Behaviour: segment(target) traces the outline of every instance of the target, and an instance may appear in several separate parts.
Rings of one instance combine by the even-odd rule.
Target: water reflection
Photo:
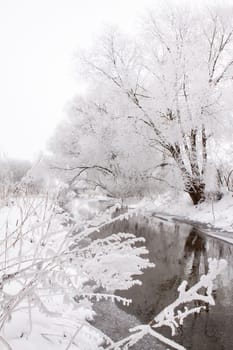
[[[233,295],[232,291],[233,283],[233,263],[232,246],[228,244],[215,239],[203,236],[193,228],[187,225],[175,225],[152,219],[148,223],[148,219],[142,218],[133,218],[128,221],[117,222],[110,227],[106,228],[106,232],[114,233],[121,231],[135,233],[133,234],[145,236],[150,260],[156,263],[156,268],[146,270],[143,275],[138,278],[143,282],[142,286],[135,285],[127,291],[117,291],[117,293],[125,297],[133,299],[133,304],[126,308],[121,305],[117,305],[120,309],[136,317],[139,323],[147,323],[165,307],[174,301],[178,297],[177,288],[183,280],[187,280],[189,287],[193,285],[199,281],[201,275],[208,272],[208,258],[225,258],[228,262],[228,267],[225,273],[219,277],[215,284],[215,294],[216,306],[211,307],[199,315],[190,316],[184,323],[183,331],[173,339],[188,349],[195,350],[233,350]],[[151,341],[131,349],[151,350],[158,347]],[[117,331],[124,334],[127,326],[127,321],[117,327],[123,327]],[[161,333],[171,338],[169,329],[161,329]]]

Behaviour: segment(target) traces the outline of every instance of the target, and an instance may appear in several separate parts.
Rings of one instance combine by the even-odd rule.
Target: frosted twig
[[[198,301],[206,303],[206,304],[215,305],[215,302],[212,295],[213,281],[222,271],[226,266],[226,261],[222,259],[218,261],[215,259],[209,259],[209,272],[205,275],[201,276],[200,281],[190,288],[191,289],[186,290],[187,286],[187,281],[182,282],[178,289],[179,295],[177,299],[173,303],[168,306],[160,313],[155,317],[151,325],[154,328],[158,328],[164,326],[169,326],[171,329],[173,335],[175,335],[176,330],[179,326],[183,324],[183,321],[188,315],[199,312],[206,307],[202,306],[189,309],[185,306],[184,311],[179,310],[176,312],[176,308],[184,304],[194,301]],[[201,294],[197,292],[203,287],[206,289],[206,295]]]
[[[172,336],[174,336],[178,327],[183,324],[185,318],[192,314],[200,312],[206,306],[193,307],[189,309],[186,305],[182,310],[176,309],[180,306],[194,301],[204,302],[205,304],[216,305],[212,295],[213,285],[213,281],[223,270],[227,264],[226,260],[209,259],[209,272],[205,275],[201,276],[200,281],[187,290],[187,282],[183,281],[178,289],[179,295],[177,299],[163,310],[147,325],[143,325],[135,327],[130,330],[133,334],[117,342],[110,345],[107,349],[110,350],[126,350],[135,344],[146,335],[149,334],[163,343],[177,350],[186,350],[183,346],[166,337],[155,331],[156,328],[160,328],[163,326],[167,326],[171,328]],[[204,295],[199,292],[200,288],[205,288],[206,292]]]

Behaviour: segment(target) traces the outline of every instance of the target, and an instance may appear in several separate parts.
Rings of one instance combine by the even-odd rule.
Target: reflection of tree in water
[[[182,265],[188,270],[188,282],[190,286],[198,282],[201,274],[208,272],[208,260],[206,246],[206,239],[199,234],[195,228],[192,228],[188,236],[185,241],[184,250],[183,263]],[[203,260],[204,268],[204,272],[201,272],[202,258]],[[187,266],[191,266],[188,269]]]
[[[146,239],[146,244],[149,251],[149,258],[156,263],[155,269],[147,269],[139,277],[143,283],[141,286],[136,285],[129,290],[123,291],[117,291],[117,294],[133,299],[133,303],[128,308],[118,304],[119,310],[122,309],[129,314],[136,316],[140,323],[147,323],[157,314],[176,299],[178,293],[177,290],[183,280],[187,280],[189,287],[197,283],[202,275],[208,271],[208,258],[227,258],[229,267],[233,266],[233,248],[228,244],[211,237],[203,236],[194,228],[190,229],[188,225],[177,225],[173,226],[168,223],[150,220],[144,217],[135,217],[127,220],[120,221],[111,226],[106,228],[102,234],[106,235],[117,232],[129,232],[133,233],[137,236],[144,236]],[[228,350],[232,350],[233,338],[232,326],[233,318],[233,299],[230,287],[233,285],[233,277],[229,280],[229,274],[224,279],[224,289],[222,283],[222,276],[218,284],[216,300],[216,306],[210,308],[209,312],[203,312],[195,316],[190,316],[185,320],[183,332],[181,331],[174,340],[181,344],[189,350],[218,350],[223,349]],[[116,325],[112,327],[120,334],[124,334],[127,325],[120,318]],[[154,348],[150,343],[147,345],[143,344],[143,347],[139,344],[137,349],[150,350]],[[171,336],[169,329],[161,329],[161,333],[169,338]],[[107,320],[106,316],[100,315],[101,322],[105,319]],[[106,321],[107,328],[111,322]],[[233,276],[233,268],[231,268],[231,276]]]
[[[195,284],[200,280],[201,275],[208,273],[208,258],[207,245],[207,239],[202,235],[193,227],[190,232],[185,241],[184,248],[184,252],[182,264],[184,271],[184,277],[186,276],[189,288]],[[209,319],[209,305],[205,303],[206,309],[206,314],[197,314],[189,318],[188,324],[186,324],[186,337],[183,332],[180,334],[181,338],[181,343],[185,346],[187,343],[187,334],[189,339],[188,341],[190,349],[194,349],[196,345],[205,339],[209,337],[210,330],[212,331],[215,326]],[[212,335],[212,340],[209,339],[210,343],[214,341],[217,345],[220,345],[214,335]],[[195,302],[195,306],[200,306],[200,302]],[[216,297],[215,292],[217,291],[213,291],[213,296]],[[219,250],[219,258],[222,254]],[[196,337],[192,335],[196,333]]]

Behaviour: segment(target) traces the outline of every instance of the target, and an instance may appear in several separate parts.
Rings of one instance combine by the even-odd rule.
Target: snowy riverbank
[[[194,206],[189,198],[185,193],[174,198],[174,194],[170,194],[159,195],[155,200],[145,199],[136,204],[130,204],[130,207],[137,207],[148,214],[153,214],[152,213],[172,216],[177,218],[180,221],[194,222],[205,225],[208,228],[215,230],[219,233],[229,233],[228,237],[232,235],[232,243],[233,241],[233,198],[231,193],[225,193],[223,197],[220,201],[207,201],[196,206]]]
[[[119,207],[124,206],[146,214],[147,215],[155,214],[175,217],[179,220],[187,221],[193,223],[198,223],[217,231],[222,231],[231,233],[233,239],[233,197],[231,193],[225,193],[222,199],[218,201],[207,201],[198,205],[194,206],[187,194],[181,193],[176,196],[172,193],[165,193],[167,194],[159,195],[153,199],[147,197],[141,200],[135,198],[131,198],[123,200],[111,199],[106,197],[98,196],[89,197],[85,196],[76,199],[72,201],[72,206],[71,211],[76,220],[85,219],[89,219],[95,216],[100,212],[108,208],[112,208],[112,210],[118,205]]]

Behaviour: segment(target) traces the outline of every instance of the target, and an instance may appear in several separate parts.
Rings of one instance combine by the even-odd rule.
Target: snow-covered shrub
[[[1,348],[18,350],[35,349],[63,349],[72,349],[75,344],[82,344],[79,349],[92,350],[96,349],[106,337],[92,328],[86,321],[93,317],[92,300],[106,299],[117,300],[126,304],[131,301],[114,295],[114,289],[126,289],[139,281],[133,279],[133,275],[139,275],[142,269],[152,266],[149,261],[141,256],[147,253],[142,239],[127,233],[119,233],[102,239],[92,240],[91,235],[107,223],[116,220],[105,214],[94,222],[92,227],[80,229],[77,225],[70,225],[68,215],[56,205],[56,202],[48,197],[17,197],[11,206],[1,208],[0,213],[1,236],[0,237],[0,338]]]

